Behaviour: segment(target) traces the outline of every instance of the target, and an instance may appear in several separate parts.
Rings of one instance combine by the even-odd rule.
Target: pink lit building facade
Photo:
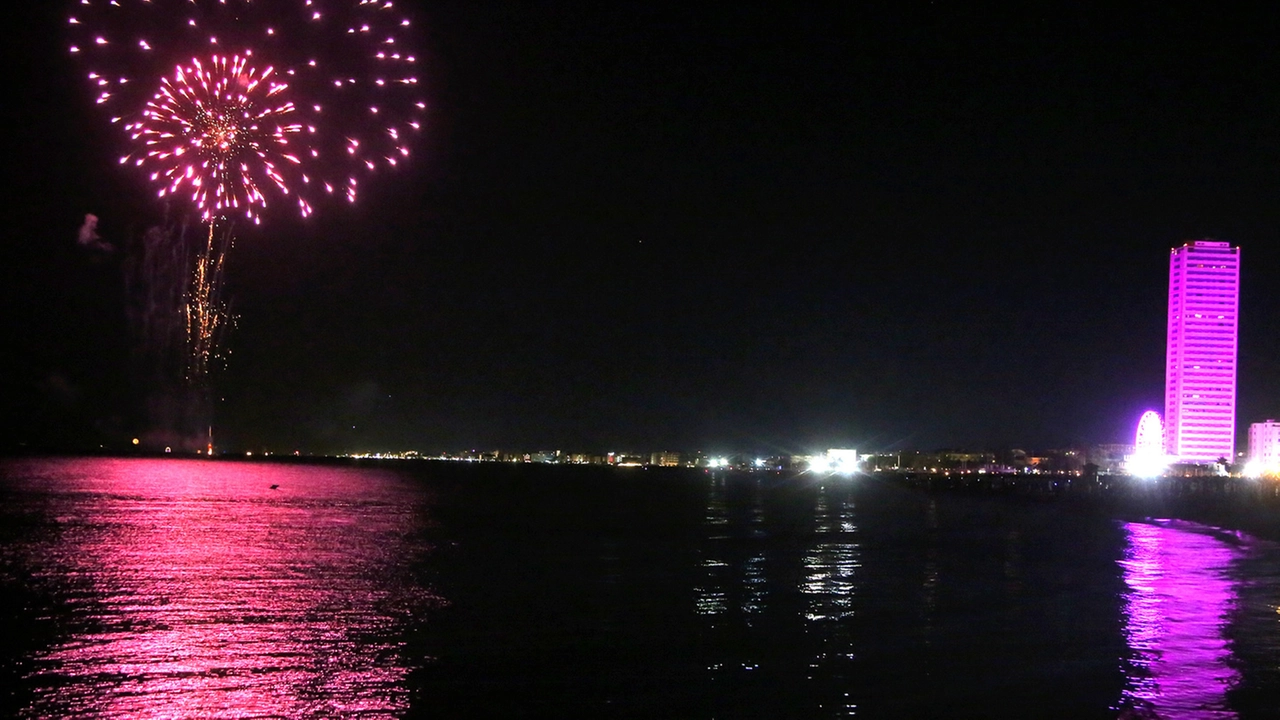
[[[1280,469],[1280,424],[1274,419],[1269,419],[1264,422],[1251,424],[1249,430],[1248,461],[1257,467],[1271,470]]]
[[[1171,250],[1167,337],[1165,417],[1165,451],[1175,462],[1212,463],[1221,457],[1234,458],[1238,331],[1239,249],[1225,242],[1203,240],[1187,243]]]

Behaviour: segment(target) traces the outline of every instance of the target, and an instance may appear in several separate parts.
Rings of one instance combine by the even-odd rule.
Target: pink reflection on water
[[[1229,709],[1225,693],[1239,680],[1239,674],[1231,665],[1231,651],[1222,631],[1236,599],[1235,587],[1226,573],[1231,562],[1239,556],[1240,549],[1208,533],[1206,528],[1168,524],[1129,523],[1123,526],[1129,539],[1122,565],[1128,590],[1125,597],[1125,635],[1132,654],[1127,671],[1128,681],[1123,697],[1124,717],[1176,718],[1233,718],[1237,715]]]
[[[408,708],[407,665],[400,652],[402,630],[412,615],[439,604],[439,599],[410,583],[404,567],[417,551],[410,538],[422,520],[421,494],[394,474],[345,468],[170,460],[73,460],[32,471],[28,483],[50,495],[50,510],[57,515],[60,536],[42,550],[43,575],[72,613],[66,640],[35,659],[37,696],[28,713],[32,717],[80,715],[139,718],[268,716],[293,718],[398,717]]]

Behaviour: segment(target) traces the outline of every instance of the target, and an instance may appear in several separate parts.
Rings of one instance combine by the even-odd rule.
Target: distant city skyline
[[[238,227],[222,293],[237,319],[225,341],[226,363],[209,376],[214,450],[316,454],[476,447],[579,450],[741,450],[764,457],[842,447],[889,452],[919,448],[1071,448],[1130,443],[1143,410],[1164,412],[1169,248],[1214,237],[1249,250],[1240,278],[1235,447],[1244,450],[1249,422],[1280,415],[1280,202],[1280,92],[1270,12],[1190,14],[1171,8],[1030,7],[989,14],[959,4],[808,6],[789,4],[440,3],[395,2],[420,42],[421,140],[393,174],[370,174],[355,204]],[[152,306],[137,284],[150,228],[183,221],[183,202],[159,203],[147,178],[118,163],[130,140],[104,117],[83,59],[116,44],[76,57],[67,46],[90,26],[69,24],[65,3],[17,3],[0,49],[13,69],[0,113],[11,211],[0,248],[0,411],[15,429],[0,441],[0,452],[71,451],[145,450],[169,411],[156,402],[140,311]],[[92,244],[77,241],[87,213],[98,217]]]

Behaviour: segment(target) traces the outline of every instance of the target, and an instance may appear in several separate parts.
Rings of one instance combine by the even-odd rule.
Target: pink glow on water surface
[[[1131,652],[1123,705],[1135,717],[1166,718],[1233,718],[1237,715],[1228,708],[1226,692],[1240,680],[1238,671],[1230,664],[1232,653],[1223,632],[1238,595],[1226,571],[1241,552],[1234,546],[1196,526],[1182,527],[1172,524],[1129,523],[1124,526],[1129,541],[1124,560],[1120,561],[1128,589],[1124,603],[1125,636]]]
[[[37,696],[28,709],[28,717],[80,716],[146,718],[199,717],[377,718],[402,716],[409,706],[405,679],[410,670],[400,653],[401,631],[411,617],[444,601],[407,581],[406,567],[416,552],[405,542],[422,520],[421,495],[392,473],[335,467],[274,465],[192,460],[93,460],[60,461],[28,476],[30,488],[50,495],[60,535],[50,547],[41,549],[44,577],[75,616],[74,631],[32,661]]]

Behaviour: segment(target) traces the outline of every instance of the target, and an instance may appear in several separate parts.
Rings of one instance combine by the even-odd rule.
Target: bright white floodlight
[[[1131,475],[1144,478],[1154,478],[1163,474],[1168,464],[1168,459],[1164,452],[1164,433],[1160,415],[1154,411],[1147,411],[1141,416],[1136,433],[1134,453],[1126,459],[1125,468]]]
[[[810,470],[817,472],[851,475],[857,472],[857,451],[853,449],[829,449],[825,454],[812,458],[809,465]]]

